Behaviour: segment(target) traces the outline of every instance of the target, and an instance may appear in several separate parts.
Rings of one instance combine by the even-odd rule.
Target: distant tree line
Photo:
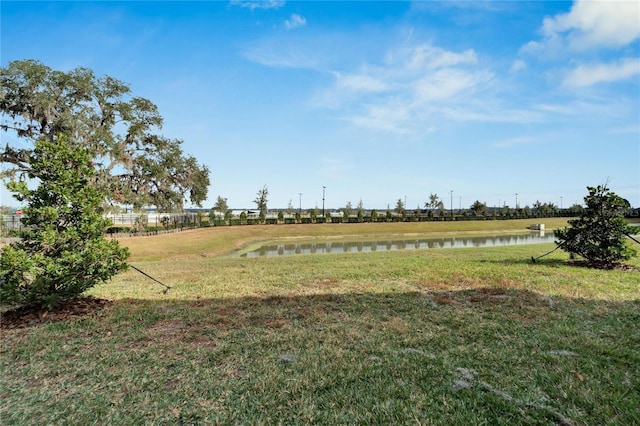
[[[489,220],[532,219],[551,217],[579,217],[585,208],[578,204],[562,209],[552,203],[535,202],[532,207],[513,208],[505,204],[501,206],[490,206],[478,200],[474,201],[468,208],[451,210],[446,208],[442,200],[435,194],[430,194],[427,201],[413,209],[407,209],[403,199],[398,199],[392,209],[389,204],[386,209],[366,209],[361,198],[355,206],[349,201],[341,208],[326,209],[323,216],[320,208],[304,209],[295,208],[291,199],[286,208],[268,209],[269,190],[265,184],[257,193],[254,202],[256,209],[231,210],[227,198],[218,195],[211,209],[187,209],[180,213],[159,213],[156,219],[150,221],[146,210],[136,209],[134,224],[115,224],[106,229],[107,234],[117,234],[146,235],[164,232],[172,232],[202,227],[219,226],[298,224],[410,222]],[[15,229],[3,226],[3,216],[8,219],[16,212],[12,209],[3,208],[0,217],[0,236],[20,236],[23,228]],[[640,216],[638,209],[627,209],[626,217]]]
[[[565,209],[561,209],[552,203],[543,203],[537,200],[532,207],[528,206],[513,208],[505,204],[501,206],[490,207],[477,199],[468,209],[446,209],[445,204],[437,194],[429,194],[428,201],[412,210],[407,209],[401,197],[397,200],[393,209],[388,205],[386,210],[366,209],[361,198],[355,207],[351,201],[347,201],[343,207],[325,211],[324,215],[317,207],[310,209],[295,209],[291,199],[285,209],[274,209],[270,214],[268,208],[268,189],[265,184],[257,193],[254,202],[256,210],[244,210],[234,216],[227,203],[227,199],[219,196],[209,212],[209,225],[221,226],[228,225],[277,224],[323,223],[406,222],[466,220],[496,220],[553,217],[574,217],[581,214],[583,207],[577,204]]]

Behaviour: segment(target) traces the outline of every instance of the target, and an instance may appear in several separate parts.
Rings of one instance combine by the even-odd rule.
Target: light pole
[[[303,194],[301,193],[299,193],[299,211],[301,215],[301,198]]]
[[[454,215],[453,210],[453,190],[450,190],[451,199],[450,204],[451,212],[452,222],[453,220]]]
[[[325,186],[321,187],[323,188],[322,207],[322,216],[324,219],[325,215],[325,192],[326,188]]]

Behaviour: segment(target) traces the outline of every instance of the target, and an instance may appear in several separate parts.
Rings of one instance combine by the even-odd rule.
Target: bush
[[[581,211],[580,218],[568,221],[571,227],[556,230],[555,235],[557,239],[556,243],[564,250],[570,253],[578,254],[594,266],[608,267],[622,260],[627,260],[636,255],[636,251],[627,245],[626,236],[632,234],[632,228],[625,222],[624,213],[629,207],[629,203],[608,189],[606,186],[588,187],[589,195],[584,198],[586,208]]]
[[[133,231],[134,230],[130,227],[126,226],[108,226],[110,227],[106,228],[106,233],[112,235],[112,234],[127,233],[132,233]]]
[[[65,138],[59,137],[51,141],[38,140],[30,159],[32,167],[28,178],[40,180],[36,190],[30,190],[25,181],[13,181],[6,185],[19,200],[27,203],[22,221],[25,227],[23,239],[3,248],[0,254],[0,300],[1,304],[36,306],[50,308],[62,301],[73,298],[100,282],[105,281],[126,268],[127,249],[119,246],[117,241],[105,239],[104,231],[109,222],[102,217],[101,205],[104,197],[89,181],[95,173],[89,162],[89,154],[84,150],[72,148]]]

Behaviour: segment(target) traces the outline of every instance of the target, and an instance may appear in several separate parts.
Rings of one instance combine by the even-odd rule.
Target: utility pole
[[[301,198],[303,194],[301,193],[299,193],[299,211],[301,215]]]

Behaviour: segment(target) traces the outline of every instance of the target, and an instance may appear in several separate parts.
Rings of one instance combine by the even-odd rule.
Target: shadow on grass
[[[318,284],[317,294],[307,295],[289,294],[232,298],[191,299],[187,300],[173,299],[157,300],[131,299],[108,300],[91,297],[81,297],[50,311],[37,311],[21,308],[3,313],[3,329],[35,327],[57,322],[76,321],[93,316],[125,322],[132,315],[142,315],[137,322],[151,323],[159,318],[169,316],[194,317],[210,325],[231,324],[237,327],[268,325],[268,321],[261,324],[261,319],[275,317],[302,319],[321,313],[339,312],[338,316],[378,315],[384,317],[400,312],[423,314],[449,308],[481,311],[498,307],[501,315],[511,315],[511,308],[521,312],[532,310],[540,313],[542,320],[551,320],[556,307],[581,305],[594,312],[623,309],[628,306],[637,307],[639,301],[619,302],[593,301],[585,299],[554,296],[555,305],[548,305],[551,298],[531,291],[511,288],[491,287],[457,290],[432,290],[428,289],[404,292],[380,293],[338,293],[340,286],[337,281],[329,281]],[[555,268],[568,265],[566,261],[556,259],[540,260],[535,266]],[[526,260],[509,259],[499,261],[482,259],[481,263],[514,264],[528,263]]]
[[[556,268],[567,266],[587,269],[608,271],[611,270],[615,270],[633,272],[640,272],[640,267],[624,263],[618,263],[608,264],[588,262],[584,260],[566,260],[554,258],[545,259],[525,258],[509,258],[511,259],[493,260],[480,260],[479,263],[499,264],[511,266],[512,265],[519,265],[528,264],[534,266]]]
[[[66,418],[79,423],[95,423],[108,417],[113,423],[198,424],[234,423],[397,424],[415,423],[498,424],[610,423],[633,424],[638,420],[640,377],[639,301],[610,302],[540,295],[526,290],[491,288],[455,291],[426,291],[338,294],[329,282],[324,294],[189,300],[118,300],[86,317],[10,332],[2,350],[2,360],[12,365],[3,379],[1,416],[9,420],[36,420],[53,423]],[[33,380],[34,374],[47,380]]]
[[[480,260],[479,263],[499,264],[506,265],[520,265],[527,264],[536,266],[549,267],[553,267],[570,266],[570,261],[556,258],[540,259],[533,261],[531,257],[527,258],[511,258],[498,260],[494,260],[490,259]]]

